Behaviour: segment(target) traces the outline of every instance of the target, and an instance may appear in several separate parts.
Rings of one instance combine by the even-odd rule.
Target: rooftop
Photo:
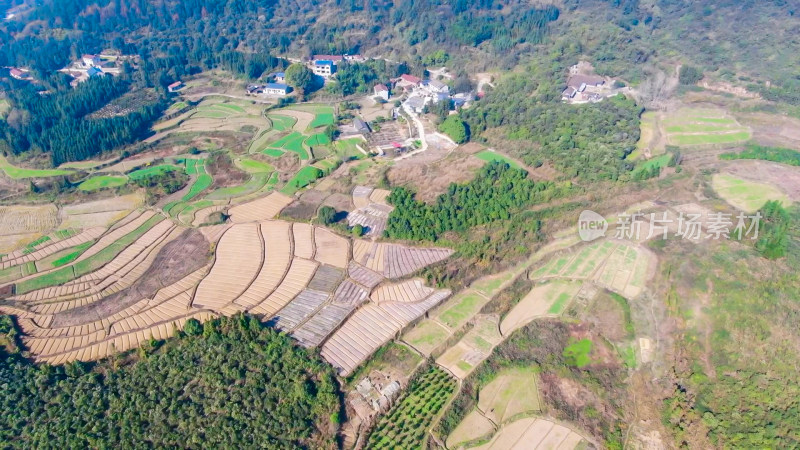
[[[604,78],[596,75],[573,75],[568,79],[567,85],[571,87],[578,88],[583,84],[590,85],[595,85],[604,83]]]
[[[282,89],[284,90],[288,88],[288,84],[278,83],[266,83],[263,88],[270,89]]]
[[[331,60],[315,60],[315,62],[314,64],[318,66],[322,66],[329,65],[327,66],[333,65],[333,61]]]

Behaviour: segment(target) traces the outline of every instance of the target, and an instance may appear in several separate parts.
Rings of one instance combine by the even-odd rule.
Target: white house
[[[266,95],[278,95],[283,96],[289,93],[291,88],[287,85],[282,83],[266,83],[263,88],[263,93]]]
[[[330,78],[335,71],[335,65],[333,61],[329,60],[316,60],[312,68],[313,73],[326,79]]]
[[[92,55],[86,54],[82,56],[82,61],[84,66],[87,67],[99,66],[101,64],[101,60],[99,56],[95,55]]]
[[[380,84],[378,84],[374,86],[374,95],[381,98],[386,101],[390,100],[389,99],[389,90],[386,85]]]

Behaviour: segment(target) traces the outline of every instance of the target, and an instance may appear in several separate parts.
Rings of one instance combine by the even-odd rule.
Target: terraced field
[[[646,282],[651,274],[652,266],[655,262],[655,256],[648,250],[634,243],[626,241],[619,241],[601,240],[584,247],[578,251],[572,252],[553,258],[547,263],[531,273],[531,279],[540,280],[551,278],[562,278],[576,280],[589,280],[601,286],[619,293],[628,298],[635,298],[643,291]]]
[[[195,229],[178,225],[153,209],[137,210],[110,227],[94,227],[47,234],[0,259],[0,312],[17,316],[24,333],[22,341],[36,359],[58,364],[76,360],[89,361],[134,348],[151,339],[166,339],[193,317],[201,321],[245,311],[259,316],[290,334],[305,346],[322,346],[322,354],[344,374],[352,370],[393,335],[450,295],[449,291],[433,290],[417,278],[394,283],[388,280],[406,275],[434,259],[450,256],[449,249],[414,249],[395,245],[385,261],[386,273],[376,273],[352,260],[352,241],[327,229],[306,224],[272,220],[292,199],[276,192],[229,209],[232,223]],[[44,210],[37,214],[3,215],[9,228],[28,228],[41,221],[41,228],[57,226],[56,211]],[[392,258],[410,256],[414,263],[397,264]],[[73,214],[85,211],[85,207],[73,207]],[[196,171],[201,162],[189,163]]]
[[[761,183],[744,179],[728,173],[722,173],[713,175],[712,182],[712,186],[715,192],[733,206],[745,212],[752,213],[761,208],[767,201],[776,200],[780,202],[785,206],[790,206],[792,202],[789,196],[772,184],[765,183]]]
[[[752,134],[749,128],[743,126],[721,109],[703,108],[683,108],[670,113],[660,122],[666,136],[667,144],[689,147],[707,145],[725,145],[745,142],[751,138]]]
[[[501,370],[484,386],[480,390],[478,395],[479,401],[476,409],[467,414],[460,424],[453,430],[447,438],[448,448],[457,448],[462,445],[469,448],[471,443],[488,441],[496,431],[497,426],[511,421],[517,416],[534,414],[541,411],[535,368],[529,367],[512,367]]]

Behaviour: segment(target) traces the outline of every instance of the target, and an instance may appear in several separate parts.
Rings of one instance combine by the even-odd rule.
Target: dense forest
[[[132,143],[146,135],[152,122],[160,115],[168,103],[163,96],[151,103],[144,104],[136,111],[128,115],[94,119],[86,117],[130,89],[132,83],[127,76],[114,77],[99,77],[90,79],[73,89],[67,85],[42,96],[34,86],[27,83],[19,83],[8,94],[14,107],[6,121],[0,121],[0,139],[5,139],[13,153],[17,154],[29,151],[49,153],[53,166],[64,162],[88,159],[108,150]]]
[[[138,356],[121,356],[91,364],[77,362],[62,366],[32,364],[18,354],[0,349],[0,440],[5,448],[100,448],[123,443],[128,447],[183,448],[336,448],[335,440],[340,404],[337,384],[331,368],[255,318],[240,316],[201,323],[193,320],[187,322],[183,336],[163,342],[153,341],[138,351]],[[1,318],[0,329],[7,324],[7,318]]]

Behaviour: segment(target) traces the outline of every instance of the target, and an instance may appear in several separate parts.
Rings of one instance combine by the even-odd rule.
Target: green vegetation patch
[[[0,170],[4,171],[6,175],[13,179],[38,178],[59,176],[68,175],[73,172],[69,170],[54,169],[48,170],[30,169],[13,166],[3,155],[0,155]]]
[[[305,142],[310,147],[322,145],[327,145],[331,143],[331,142],[327,135],[323,133],[316,133],[307,138]]]
[[[777,188],[770,184],[760,183],[742,179],[727,173],[722,173],[713,175],[712,182],[712,186],[718,195],[734,206],[746,212],[754,212],[764,205],[768,200],[776,200],[787,206],[792,203],[788,196]]]
[[[285,152],[281,150],[272,148],[268,148],[261,152],[262,153],[272,157],[278,157],[282,156]]]
[[[94,245],[95,241],[91,240],[71,248],[68,253],[52,261],[52,267],[60,267],[71,263],[77,259],[84,252],[93,245]]]
[[[590,355],[592,348],[592,341],[589,339],[582,339],[580,340],[571,340],[569,345],[565,347],[562,353],[567,364],[580,368],[589,365],[592,361]]]
[[[438,318],[442,322],[449,327],[454,329],[459,327],[478,312],[488,300],[484,297],[474,292],[459,295],[460,300],[451,307],[441,313]]]
[[[99,175],[90,178],[82,182],[77,188],[83,191],[92,191],[100,189],[111,188],[122,186],[127,183],[127,178],[123,176]]]
[[[751,160],[765,160],[795,166],[800,166],[800,152],[791,149],[785,148],[761,146],[754,144],[748,144],[744,151],[736,153],[737,152],[724,153],[719,155],[720,159],[725,160],[750,159]]]
[[[140,226],[135,230],[129,233],[92,256],[84,260],[74,264],[46,274],[20,282],[16,286],[16,293],[21,294],[47,287],[56,286],[67,282],[98,269],[109,262],[126,248],[159,222],[165,219],[161,215],[156,215]]]
[[[497,152],[488,150],[484,150],[475,154],[474,156],[482,160],[487,162],[498,161],[508,164],[512,167],[517,169],[521,169],[521,166],[517,162],[506,156]]]
[[[332,112],[328,113],[322,113],[316,114],[314,120],[310,123],[310,128],[314,128],[332,125],[335,123],[334,116]]]
[[[324,175],[320,169],[312,166],[306,166],[299,170],[294,177],[290,179],[281,191],[283,194],[292,195],[296,192]]]
[[[167,164],[158,165],[135,170],[129,173],[128,174],[129,178],[135,181],[141,179],[152,176],[160,175],[171,171],[175,171],[179,169],[176,166]]]
[[[244,170],[251,173],[272,172],[275,170],[273,166],[268,163],[252,159],[246,158],[240,158],[238,161],[238,165]]]
[[[267,116],[271,120],[273,129],[280,131],[286,131],[292,129],[296,122],[295,118],[288,116],[276,114],[271,114]]]
[[[100,442],[115,442],[123,436],[127,446],[162,448],[215,447],[247,448],[257,442],[265,448],[328,448],[334,446],[341,405],[340,395],[332,368],[315,355],[294,344],[289,337],[263,325],[255,317],[238,316],[206,322],[188,321],[179,337],[163,341],[152,340],[121,364],[113,357],[93,365],[78,363],[52,367],[32,363],[16,354],[0,357],[0,371],[3,375],[3,404],[15,404],[0,416],[0,440],[21,447],[38,447],[41,441],[58,448],[93,448]],[[157,420],[142,411],[159,411]],[[89,425],[91,432],[78,432]]]
[[[454,391],[456,386],[456,381],[440,368],[433,366],[419,376],[413,379],[406,393],[387,414],[381,417],[367,440],[367,448],[375,449],[418,448],[426,441],[426,432]]]
[[[748,131],[739,131],[741,132],[713,134],[694,134],[672,135],[669,138],[671,142],[676,145],[694,145],[717,144],[724,144],[744,142],[751,138],[751,133]]]

